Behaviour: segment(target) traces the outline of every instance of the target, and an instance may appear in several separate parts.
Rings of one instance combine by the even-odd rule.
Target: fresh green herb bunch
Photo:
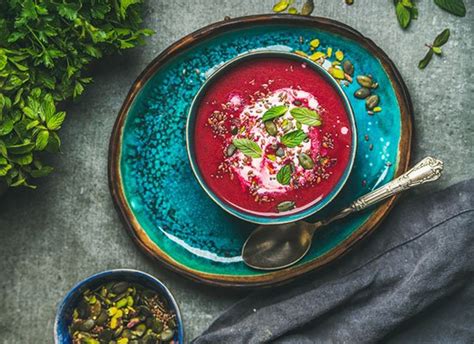
[[[139,10],[142,0],[78,0],[74,1],[58,0],[2,0],[0,4],[0,183],[4,182],[10,186],[26,186],[34,188],[30,183],[30,179],[47,175],[54,169],[41,163],[41,155],[43,151],[56,152],[60,151],[61,143],[58,132],[66,116],[65,112],[56,110],[58,102],[71,98],[77,98],[84,90],[84,86],[93,80],[84,73],[88,64],[102,56],[133,47],[142,42],[144,37],[151,35],[152,31],[140,28],[141,19]]]

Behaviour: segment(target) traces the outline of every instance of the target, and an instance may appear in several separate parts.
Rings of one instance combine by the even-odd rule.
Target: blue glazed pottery
[[[273,285],[288,281],[333,261],[374,230],[390,210],[394,199],[326,227],[318,233],[307,256],[297,264],[287,269],[269,272],[253,270],[242,262],[241,247],[256,224],[240,219],[224,210],[211,199],[195,178],[186,150],[186,121],[195,96],[216,70],[226,63],[241,56],[258,51],[302,52],[308,55],[318,51],[328,54],[332,50],[331,62],[335,61],[335,53],[339,51],[354,65],[353,82],[341,87],[353,110],[357,131],[357,148],[352,172],[339,193],[327,206],[308,218],[311,222],[330,215],[346,206],[355,199],[406,171],[410,159],[412,131],[412,105],[407,89],[397,69],[383,51],[372,41],[346,25],[326,18],[284,15],[262,15],[234,19],[214,24],[195,32],[173,44],[148,65],[133,85],[120,111],[111,137],[109,156],[109,184],[113,198],[131,237],[143,251],[175,271],[195,280],[220,286],[253,287]],[[380,97],[380,111],[372,114],[367,112],[365,101],[355,97],[354,93],[360,86],[356,80],[357,76],[371,74],[378,86],[373,92]],[[312,51],[309,42],[319,39],[320,45]]]
[[[70,344],[72,341],[68,328],[72,320],[72,314],[84,291],[96,288],[111,281],[125,281],[137,284],[156,291],[161,296],[168,302],[169,309],[176,315],[177,330],[173,339],[175,343],[183,344],[184,340],[184,333],[183,324],[178,306],[172,294],[164,284],[151,275],[137,270],[129,269],[117,269],[113,270],[109,270],[95,274],[85,279],[74,286],[59,304],[58,307],[54,324],[54,334],[55,344]]]
[[[246,53],[228,61],[207,78],[199,90],[190,106],[186,127],[186,141],[187,151],[191,167],[194,174],[201,187],[214,202],[227,212],[243,220],[254,223],[270,225],[294,222],[313,215],[332,201],[342,189],[348,178],[352,169],[356,153],[357,141],[357,136],[355,120],[351,105],[347,97],[338,82],[321,66],[309,59],[296,54],[282,51],[259,51]],[[252,214],[236,208],[218,197],[206,183],[200,171],[196,160],[194,146],[195,142],[194,137],[196,117],[200,102],[205,95],[211,84],[221,77],[225,77],[225,73],[230,69],[241,63],[255,59],[273,58],[275,57],[283,58],[291,60],[295,60],[305,64],[323,77],[335,90],[343,102],[345,108],[351,125],[352,139],[350,156],[346,167],[343,174],[331,192],[319,201],[310,207],[296,213],[287,214],[283,213],[273,216],[261,216]]]

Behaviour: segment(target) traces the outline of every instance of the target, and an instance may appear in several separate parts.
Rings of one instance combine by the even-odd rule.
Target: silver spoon
[[[244,262],[250,267],[261,270],[275,270],[289,267],[303,258],[309,250],[314,233],[322,227],[347,216],[352,213],[363,210],[389,197],[418,185],[437,180],[441,175],[443,168],[443,162],[431,157],[426,157],[408,171],[397,178],[359,198],[348,207],[328,219],[312,223],[301,221],[294,223],[257,227],[250,235],[243,246],[242,255]]]

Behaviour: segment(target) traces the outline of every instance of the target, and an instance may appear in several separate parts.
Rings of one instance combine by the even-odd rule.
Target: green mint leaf
[[[29,123],[26,127],[26,130],[29,130],[35,127],[39,124],[41,123],[37,120],[34,120],[30,122]]]
[[[278,182],[283,185],[287,185],[290,183],[291,179],[291,175],[292,171],[291,166],[287,164],[280,169],[276,177]]]
[[[3,157],[8,158],[8,154],[6,145],[4,141],[0,140],[0,153]]]
[[[22,144],[11,145],[7,146],[8,152],[14,154],[23,154],[31,152],[35,146],[35,144],[30,142],[20,143]]]
[[[288,111],[288,107],[283,105],[279,106],[276,106],[272,107],[265,112],[262,118],[262,121],[265,122],[272,119],[279,117],[283,115]]]
[[[33,156],[32,153],[26,153],[28,154],[19,155],[15,155],[10,157],[10,161],[11,161],[18,164],[18,165],[23,166],[31,164],[33,160]]]
[[[8,172],[12,167],[10,164],[6,164],[8,165],[1,165],[0,168],[0,177],[6,176]]]
[[[47,146],[46,147],[46,151],[54,153],[58,153],[60,151],[61,143],[59,136],[55,133],[57,132],[50,132],[50,134]]]
[[[36,178],[43,177],[48,175],[53,171],[53,167],[47,166],[43,166],[42,168],[37,170],[33,170],[30,172],[32,176]]]
[[[297,146],[301,144],[307,137],[307,135],[301,130],[295,130],[284,135],[281,139],[281,143],[290,148],[296,147]]]
[[[396,13],[398,21],[400,25],[403,29],[407,28],[409,26],[411,19],[411,13],[409,9],[402,4],[402,2],[398,2],[396,5]]]
[[[14,124],[12,120],[7,120],[3,122],[0,127],[0,136],[4,136],[9,134],[13,129],[14,128]]]
[[[296,108],[293,108],[290,112],[293,118],[299,122],[299,123],[304,124],[310,126],[319,126],[322,124],[320,116],[317,112],[308,108],[304,107],[300,107]]]
[[[5,68],[7,64],[8,58],[1,50],[0,53],[0,71],[1,71]]]
[[[235,139],[234,138],[233,143],[244,155],[254,158],[261,158],[262,154],[262,150],[261,149],[256,142],[253,141],[249,139]]]
[[[442,9],[448,12],[457,16],[464,17],[466,14],[466,8],[463,0],[434,0],[435,4],[441,8]]]
[[[440,47],[446,43],[449,39],[450,35],[450,31],[449,29],[445,29],[436,37],[433,43],[433,47]]]
[[[44,150],[48,143],[49,137],[49,132],[46,130],[41,130],[38,134],[36,138],[36,150],[40,150],[38,151]]]
[[[46,118],[46,125],[48,129],[53,130],[58,130],[65,119],[66,113],[62,111],[55,114],[49,118]]]
[[[56,107],[53,98],[51,94],[47,94],[44,98],[44,100],[42,106],[46,121],[53,116],[56,112]]]
[[[424,69],[428,65],[432,58],[433,54],[433,50],[431,49],[430,49],[423,59],[419,62],[418,67],[420,69]]]

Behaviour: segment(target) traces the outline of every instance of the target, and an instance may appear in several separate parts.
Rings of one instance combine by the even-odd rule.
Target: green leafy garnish
[[[296,147],[297,146],[301,144],[307,137],[303,130],[295,130],[284,135],[281,139],[281,143],[290,148]]]
[[[418,15],[418,11],[414,3],[410,0],[394,0],[395,5],[395,9],[398,21],[400,25],[403,29],[407,28],[410,24],[412,19],[417,19]]]
[[[418,67],[421,69],[423,69],[428,65],[432,58],[434,54],[438,55],[442,55],[442,51],[441,46],[445,44],[449,39],[450,34],[450,30],[449,29],[445,29],[436,37],[432,45],[427,45],[429,48],[429,50],[423,59],[419,62]]]
[[[32,0],[0,1],[0,183],[5,183],[10,186],[30,186],[31,178],[41,177],[51,173],[52,167],[41,164],[42,151],[58,152],[62,143],[57,133],[66,117],[66,112],[57,110],[57,104],[64,100],[77,97],[83,93],[86,85],[93,81],[86,74],[86,67],[92,62],[103,56],[125,49],[131,48],[143,42],[144,37],[148,36],[153,32],[140,28],[140,17],[139,4],[143,0],[80,0],[74,1]]]
[[[262,121],[265,122],[281,116],[283,115],[288,111],[288,107],[283,105],[279,106],[276,106],[272,107],[265,112],[262,118]]]
[[[450,35],[450,31],[449,29],[445,29],[436,37],[433,43],[433,47],[440,47],[446,43],[449,39]]]
[[[294,119],[298,121],[299,123],[304,124],[310,126],[320,126],[322,123],[320,117],[320,115],[315,111],[305,107],[300,107],[296,108],[293,108],[290,112]]]
[[[464,17],[466,14],[466,8],[464,3],[463,0],[434,0],[435,4],[444,10],[448,12],[457,16]]]
[[[432,49],[430,49],[422,60],[419,61],[418,67],[419,69],[423,69],[428,65],[432,58],[433,54],[434,53]]]
[[[290,183],[291,179],[291,175],[292,171],[291,166],[287,164],[288,165],[284,165],[279,171],[276,177],[278,182],[283,185],[287,185]]]
[[[244,155],[254,158],[260,158],[262,155],[262,151],[260,147],[259,147],[257,143],[249,139],[235,139],[234,138],[233,143]]]

